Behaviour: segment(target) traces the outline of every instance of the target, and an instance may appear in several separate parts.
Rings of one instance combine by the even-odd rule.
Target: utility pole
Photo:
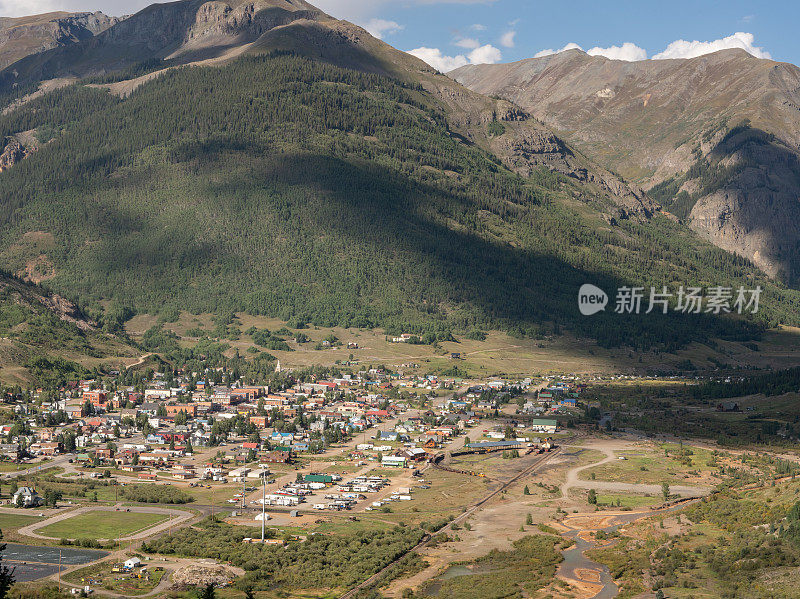
[[[262,479],[263,483],[262,490],[262,512],[261,541],[263,546],[265,539],[265,507],[266,485],[266,474],[262,472]]]

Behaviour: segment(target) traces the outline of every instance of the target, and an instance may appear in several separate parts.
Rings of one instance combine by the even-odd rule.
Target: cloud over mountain
[[[489,44],[475,47],[468,55],[459,54],[454,56],[446,55],[438,48],[421,47],[408,51],[408,53],[419,58],[428,64],[441,72],[445,73],[468,64],[494,64],[498,62],[502,59],[502,54],[501,50]],[[472,40],[461,40],[464,42]],[[463,48],[465,44],[460,44]]]
[[[394,21],[376,18],[373,18],[364,24],[364,28],[371,34],[377,38],[382,39],[387,35],[395,33],[404,29],[404,26]]]
[[[706,42],[696,41],[677,40],[669,44],[665,50],[653,56],[653,59],[686,59],[700,56],[722,50],[739,48],[758,58],[771,59],[771,54],[762,48],[754,46],[754,34],[745,32],[737,32],[732,35],[721,39]]]
[[[712,41],[695,41],[677,40],[670,43],[663,51],[652,56],[652,60],[671,59],[689,59],[727,49],[742,49],[757,58],[771,59],[771,55],[761,47],[754,46],[754,34],[743,32],[737,32],[730,36]],[[606,48],[596,46],[585,52],[592,56],[603,56],[612,60],[633,61],[647,60],[647,51],[631,42],[625,42],[619,46],[613,45]],[[537,52],[533,57],[538,58],[555,54],[573,49],[584,50],[578,43],[570,42],[559,50],[547,49]]]
[[[630,42],[625,42],[620,46],[612,46],[605,48],[599,47],[595,47],[588,50],[587,54],[594,56],[603,56],[612,60],[633,61],[647,60],[647,52],[642,48]]]

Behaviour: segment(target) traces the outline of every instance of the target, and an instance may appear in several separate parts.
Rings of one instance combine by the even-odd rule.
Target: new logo
[[[578,307],[582,315],[586,316],[590,316],[604,310],[608,302],[608,296],[603,290],[591,284],[585,284],[580,287],[578,297]]]

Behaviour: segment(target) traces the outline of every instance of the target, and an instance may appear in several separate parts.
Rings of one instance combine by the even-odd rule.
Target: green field
[[[14,462],[8,462],[2,461],[4,462],[0,462],[0,472],[14,472],[27,469],[31,467],[30,465],[13,463]]]
[[[43,517],[25,514],[16,514],[0,513],[0,531],[7,533],[8,531],[17,529],[35,523],[44,519]]]
[[[91,511],[48,525],[37,530],[39,534],[54,538],[65,538],[72,539],[79,538],[112,539],[118,537],[125,537],[158,524],[167,520],[168,516],[161,514],[126,512]]]

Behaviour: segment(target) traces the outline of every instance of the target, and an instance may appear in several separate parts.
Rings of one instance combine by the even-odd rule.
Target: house
[[[259,463],[291,463],[291,451],[274,451],[266,453],[259,458]]]
[[[396,455],[406,458],[407,461],[412,461],[416,462],[421,461],[427,458],[428,453],[424,449],[413,447],[415,448],[409,448],[398,451]]]
[[[140,559],[136,557],[133,557],[124,562],[124,567],[127,569],[133,569],[142,565],[140,564],[142,563]]]
[[[271,434],[270,439],[272,442],[279,443],[291,443],[294,439],[294,434],[287,432],[280,432],[276,431]]]
[[[14,493],[12,501],[14,505],[20,506],[26,508],[39,506],[43,504],[43,501],[33,487],[21,487]]]
[[[187,416],[192,418],[196,417],[197,413],[197,406],[193,404],[178,404],[176,405],[165,405],[165,408],[167,416],[175,416],[181,412],[184,412]]]
[[[481,442],[468,444],[464,445],[470,450],[483,451],[487,451],[487,452],[522,448],[522,443],[515,440],[505,440],[501,441]]]
[[[530,424],[531,429],[533,432],[552,433],[556,433],[558,424],[557,420],[547,419],[533,419]]]
[[[241,401],[253,401],[261,395],[262,389],[255,387],[251,387],[247,388],[230,389],[230,397],[233,403]]]
[[[406,458],[402,456],[384,455],[382,458],[381,465],[389,467],[397,467],[404,468],[406,465]]]
[[[424,442],[423,447],[426,449],[436,449],[439,445],[435,437],[430,437]]]
[[[210,443],[210,431],[198,431],[193,432],[191,436],[191,441],[193,446],[204,447],[208,446]]]
[[[333,482],[333,478],[331,475],[317,474],[308,474],[304,476],[304,481],[308,483],[322,483],[330,486]]]
[[[82,406],[67,406],[66,410],[67,416],[71,419],[80,419],[82,415]]]
[[[20,455],[20,447],[18,443],[6,443],[4,444],[0,444],[0,455],[1,455],[15,461],[19,459]]]
[[[249,422],[253,424],[257,428],[261,429],[266,428],[268,420],[267,416],[249,416]]]
[[[156,416],[158,409],[161,404],[154,402],[144,402],[137,408],[138,412],[144,413],[150,416]]]
[[[376,409],[366,410],[365,417],[382,418],[388,418],[390,414],[387,410]]]
[[[105,391],[97,390],[90,391],[85,391],[82,396],[83,403],[89,402],[95,407],[102,407],[106,404],[107,398],[107,394]]]
[[[48,442],[44,443],[36,443],[30,446],[30,451],[36,455],[49,456],[53,456],[60,452],[61,444],[57,442]]]
[[[569,397],[565,397],[560,400],[559,405],[560,407],[573,408],[577,407],[577,399]]]
[[[716,411],[721,412],[737,412],[741,410],[737,402],[727,401],[729,402],[723,402],[717,405]]]

